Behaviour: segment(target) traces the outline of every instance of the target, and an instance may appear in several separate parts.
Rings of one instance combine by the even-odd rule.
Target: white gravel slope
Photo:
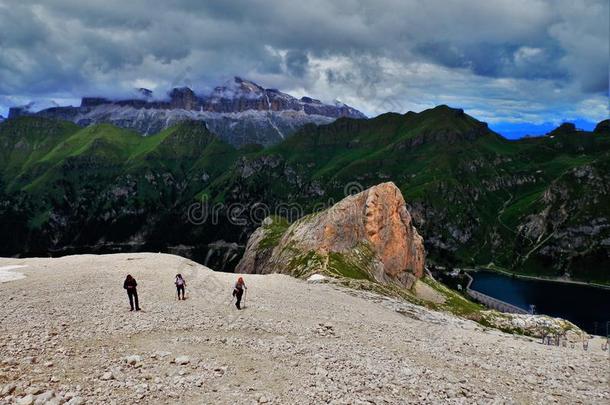
[[[537,341],[485,330],[473,323],[373,295],[345,290],[328,284],[309,283],[280,275],[245,275],[249,290],[245,310],[238,312],[230,303],[230,294],[236,275],[217,273],[178,256],[148,253],[134,254],[72,256],[59,259],[0,259],[0,266],[28,265],[18,270],[27,278],[0,284],[0,403],[130,403],[175,403],[179,398],[186,403],[475,403],[609,403],[608,354],[600,349],[600,340],[593,340],[588,349],[543,346]],[[137,278],[142,313],[131,313],[122,283],[127,272]],[[177,272],[184,274],[188,284],[186,301],[176,301],[173,279]]]
[[[23,265],[12,265],[8,266],[0,266],[0,283],[12,281],[21,279],[26,277],[22,274],[14,270],[25,267],[27,267]]]

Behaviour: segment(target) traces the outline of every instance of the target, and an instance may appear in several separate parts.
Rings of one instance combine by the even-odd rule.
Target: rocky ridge
[[[196,120],[205,121],[209,129],[224,140],[236,146],[255,144],[270,145],[278,142],[308,123],[327,124],[340,117],[366,118],[364,114],[349,106],[338,102],[331,105],[309,97],[303,97],[299,99],[275,89],[267,89],[251,81],[236,77],[223,85],[215,87],[211,93],[199,95],[187,87],[175,88],[170,91],[167,99],[155,100],[150,90],[138,89],[139,98],[120,100],[114,100],[98,97],[83,97],[80,107],[53,107],[34,112],[30,106],[10,108],[9,119],[24,115],[30,115],[67,120],[85,126],[101,123],[110,123],[123,128],[133,129],[145,135],[154,134],[185,120]]]

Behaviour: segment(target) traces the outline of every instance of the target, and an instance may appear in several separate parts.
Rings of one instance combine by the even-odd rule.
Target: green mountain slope
[[[68,123],[28,117],[0,123],[0,220],[6,231],[2,236],[2,255],[62,253],[77,251],[187,249],[176,251],[228,270],[239,258],[240,248],[265,215],[278,214],[291,220],[334,204],[347,194],[389,180],[400,187],[428,250],[432,263],[467,266],[494,264],[518,272],[609,282],[610,246],[610,122],[602,122],[594,132],[582,132],[567,123],[546,136],[509,142],[460,110],[442,106],[419,113],[387,114],[371,119],[340,119],[331,124],[320,126],[309,125],[281,143],[268,149],[252,146],[238,150],[214,137],[201,122],[187,122],[149,137],[107,125],[81,128]]]
[[[44,157],[57,145],[78,131],[80,127],[68,122],[58,121],[51,121],[41,118],[31,118],[5,121],[1,126],[2,135],[0,139],[0,160],[1,178],[9,183]]]
[[[212,135],[201,122],[186,122],[149,137],[105,124],[82,128],[53,121],[29,117],[23,117],[0,125],[0,143],[5,146],[0,168],[2,175],[0,182],[0,220],[7,232],[3,234],[2,254],[25,254],[68,253],[81,250],[104,251],[140,249],[156,250],[195,241],[205,244],[226,237],[215,226],[213,233],[204,226],[196,227],[189,223],[186,213],[196,194],[210,181],[226,171],[240,152]],[[24,142],[15,140],[24,130],[32,141],[24,148]],[[240,231],[232,229],[229,236]]]
[[[568,274],[579,279],[608,280],[610,225],[608,211],[610,204],[608,160],[610,156],[610,134],[606,129],[595,133],[578,131],[570,125],[563,126],[546,137],[509,141],[490,131],[487,126],[458,110],[441,106],[421,113],[386,114],[370,120],[339,120],[330,125],[305,128],[282,144],[243,158],[232,171],[211,185],[207,192],[211,195],[235,196],[233,201],[266,201],[272,213],[285,202],[300,204],[297,209],[291,206],[289,213],[309,212],[338,200],[353,188],[367,188],[382,181],[393,180],[404,194],[417,225],[425,240],[432,260],[443,264],[469,266],[495,264],[515,271],[556,276]]]

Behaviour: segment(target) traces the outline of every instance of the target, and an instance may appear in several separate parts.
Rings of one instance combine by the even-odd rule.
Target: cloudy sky
[[[129,0],[0,0],[0,114],[6,115],[8,107],[29,102],[75,104],[82,95],[127,96],[137,87],[146,87],[163,96],[170,87],[186,85],[201,93],[235,75],[250,79],[266,87],[274,87],[297,96],[308,95],[327,101],[338,99],[372,116],[387,111],[418,111],[441,103],[462,108],[506,135],[542,132],[564,120],[575,121],[583,128],[608,117],[610,9],[608,0],[314,0],[302,1],[272,0],[177,0],[151,1]]]

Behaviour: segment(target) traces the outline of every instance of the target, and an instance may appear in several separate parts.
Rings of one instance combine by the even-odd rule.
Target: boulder
[[[179,356],[174,359],[174,362],[179,365],[187,365],[189,364],[191,360],[190,357],[186,356]]]
[[[114,379],[114,377],[111,371],[107,371],[99,378],[104,381],[108,381]]]
[[[142,357],[138,355],[132,355],[124,358],[125,363],[134,366],[142,362]]]
[[[29,394],[17,400],[16,403],[19,405],[31,405],[33,404],[35,399],[33,395],[31,394]]]

